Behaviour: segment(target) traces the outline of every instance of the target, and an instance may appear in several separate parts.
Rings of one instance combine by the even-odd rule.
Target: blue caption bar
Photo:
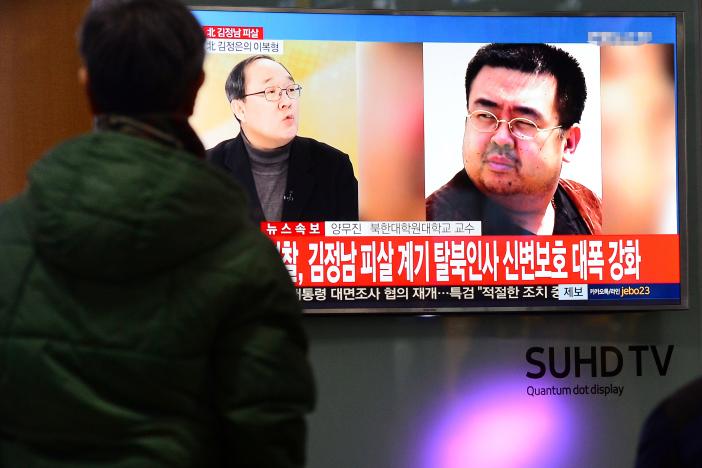
[[[194,14],[203,26],[233,26],[264,27],[264,38],[275,40],[323,40],[346,41],[413,42],[455,42],[478,43],[488,42],[563,43],[588,43],[588,33],[602,32],[625,35],[629,33],[650,35],[650,43],[675,43],[676,33],[675,16],[649,17],[537,17],[515,16],[464,16],[357,14],[284,12],[246,12],[194,10]]]
[[[625,300],[663,300],[680,300],[681,297],[679,284],[636,284],[624,285],[620,284],[602,285],[589,285],[588,292],[590,301],[601,300],[616,300],[620,301]]]

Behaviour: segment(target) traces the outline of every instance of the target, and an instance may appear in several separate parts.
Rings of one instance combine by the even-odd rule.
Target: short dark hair
[[[576,59],[564,50],[545,44],[498,44],[494,43],[481,47],[468,64],[465,80],[466,99],[468,103],[472,83],[479,72],[484,66],[501,67],[528,73],[550,73],[557,81],[556,97],[556,109],[559,119],[559,123],[565,130],[580,121],[587,95],[584,75]]]
[[[288,69],[281,63],[277,61],[271,56],[262,54],[257,54],[248,57],[235,65],[231,71],[225,83],[225,91],[228,102],[237,99],[243,99],[246,93],[245,88],[245,70],[248,65],[253,62],[260,59],[265,59],[270,60],[279,64],[292,76]]]
[[[205,54],[204,48],[205,38],[202,28],[189,10],[179,0],[94,0],[82,23],[79,33],[79,48],[89,76],[88,90],[95,109],[102,113],[140,114],[177,112],[182,109],[190,92],[200,78]]]

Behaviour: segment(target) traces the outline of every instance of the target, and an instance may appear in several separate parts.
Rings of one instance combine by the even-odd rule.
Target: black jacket
[[[286,188],[284,194],[282,221],[327,221],[358,220],[358,186],[349,157],[342,152],[324,143],[312,139],[296,136],[291,145]],[[212,164],[223,169],[244,188],[250,198],[248,202],[252,220],[257,223],[265,220],[254,182],[249,159],[241,134],[236,137],[222,142],[207,152],[207,158]]]
[[[128,468],[245,467],[288,468],[305,466],[305,414],[313,407],[314,389],[298,302],[288,275],[273,244],[246,220],[244,193],[227,178],[188,152],[126,133],[99,131],[74,139],[53,150],[31,170],[29,188],[24,194],[0,207],[0,438],[0,467],[35,467]]]
[[[426,200],[426,221],[482,221],[482,235],[529,235],[533,234],[514,223],[502,207],[480,192],[462,168],[450,181],[430,195]],[[584,186],[576,182],[560,178],[554,197],[556,211],[555,216],[554,234],[576,234],[585,235],[601,233],[602,217],[601,202],[597,196]]]

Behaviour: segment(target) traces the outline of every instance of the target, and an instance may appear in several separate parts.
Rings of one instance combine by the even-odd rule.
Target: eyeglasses
[[[278,86],[268,87],[262,91],[248,94],[246,94],[242,97],[246,97],[254,95],[263,95],[267,101],[275,102],[280,100],[284,91],[290,99],[297,99],[301,94],[302,86],[298,84],[291,84],[284,88]]]
[[[483,133],[491,133],[496,132],[501,122],[506,122],[511,134],[517,138],[523,140],[532,140],[541,132],[554,130],[561,127],[561,125],[543,129],[539,128],[537,124],[528,119],[519,117],[510,120],[498,119],[495,115],[488,111],[482,110],[477,110],[468,113],[468,117],[471,127],[477,131]]]

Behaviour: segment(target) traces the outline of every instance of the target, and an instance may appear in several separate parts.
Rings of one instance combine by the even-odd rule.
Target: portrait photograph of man
[[[527,235],[600,234],[602,229],[600,130],[598,117],[599,105],[599,65],[596,48],[583,50],[573,54],[561,47],[544,44],[487,44],[468,55],[472,45],[425,45],[425,125],[426,145],[425,164],[426,218],[430,221],[480,221],[483,235]],[[467,57],[462,66],[457,64],[461,56]],[[452,64],[448,64],[447,56],[453,56]],[[454,95],[453,104],[446,104]],[[442,83],[449,76],[450,83]]]
[[[303,86],[295,81],[292,74],[282,62],[270,55],[250,55],[233,66],[225,81],[221,82],[221,89],[225,94],[235,121],[240,130],[236,136],[222,141],[207,151],[207,158],[215,166],[229,173],[247,192],[252,221],[257,223],[265,221],[323,221],[358,220],[358,185],[351,160],[346,153],[326,143],[298,135]]]

